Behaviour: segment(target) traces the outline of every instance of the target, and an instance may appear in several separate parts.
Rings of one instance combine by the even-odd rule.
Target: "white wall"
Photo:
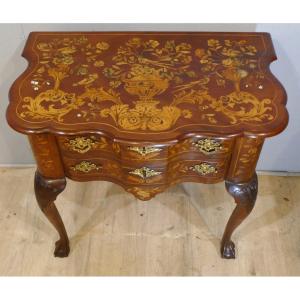
[[[271,33],[278,60],[271,64],[271,69],[274,74],[281,82],[285,88],[288,95],[288,101],[287,106],[290,118],[288,126],[284,132],[277,136],[266,140],[257,168],[260,170],[280,170],[294,172],[300,172],[300,62],[299,58],[300,48],[300,24],[258,24],[255,31],[265,31]]]
[[[20,56],[26,39],[30,31],[63,31],[127,30],[135,30],[206,31],[266,31],[271,33],[273,38],[276,51],[278,57],[278,61],[272,64],[271,68],[274,73],[286,88],[288,95],[288,107],[290,114],[290,122],[287,130],[280,135],[268,140],[265,144],[258,166],[258,170],[300,171],[300,161],[296,155],[300,149],[300,138],[297,134],[299,130],[297,125],[300,124],[299,107],[297,99],[300,94],[300,61],[296,58],[300,48],[300,39],[295,38],[300,35],[300,24],[0,24],[0,38],[1,42],[0,53],[0,165],[7,164],[30,164],[34,162],[29,146],[25,137],[15,132],[8,127],[5,118],[5,112],[8,102],[8,91],[10,86],[19,74],[26,69],[27,62]]]

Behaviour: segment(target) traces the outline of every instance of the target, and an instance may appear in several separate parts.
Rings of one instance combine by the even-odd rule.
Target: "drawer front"
[[[232,149],[233,143],[233,139],[229,139],[210,137],[194,137],[183,140],[169,148],[169,156],[171,157],[180,155],[185,156],[191,155],[195,157],[206,159],[210,159],[221,158],[230,155]]]
[[[114,143],[103,137],[95,135],[87,135],[83,136],[66,136],[57,138],[61,149],[66,175],[75,180],[98,180],[113,179],[119,182],[123,185],[168,185],[172,183],[179,182],[183,179],[187,181],[206,182],[216,182],[224,179],[228,163],[232,149],[233,141],[228,139],[201,137],[195,137],[184,140],[175,145],[141,146]]]
[[[167,161],[179,157],[182,159],[215,159],[222,158],[229,155],[232,151],[233,139],[227,139],[207,137],[194,137],[183,140],[174,145],[140,144],[124,144],[112,142],[105,137],[94,135],[84,135],[82,136],[61,136],[57,137],[58,142],[62,153],[70,157],[74,157],[82,159],[89,157],[110,157],[113,159],[118,159],[123,161],[144,163],[150,161]]]
[[[232,150],[233,143],[233,139],[227,139],[207,137],[194,137],[183,140],[174,145],[168,145],[128,146],[120,146],[121,150],[121,155],[122,159],[131,160],[141,161],[170,160],[178,158],[183,159],[220,159],[230,155]]]
[[[178,160],[171,163],[168,169],[168,174],[167,174],[169,181],[174,183],[179,182],[183,180],[188,181],[208,183],[212,183],[221,181],[224,179],[229,163],[229,159],[228,159],[217,160],[219,161],[209,160],[186,160],[182,161]]]
[[[120,156],[120,147],[118,143],[114,143],[110,141],[106,138],[98,135],[81,135],[79,136],[58,136],[57,139],[61,152],[65,155],[72,157],[84,158],[87,157],[93,157],[97,156],[101,157],[101,154],[110,154],[116,156]]]
[[[122,185],[134,185],[138,186],[143,185],[167,185],[185,180],[186,181],[191,181],[207,183],[217,182],[223,180],[228,166],[229,159],[225,159],[217,161],[209,160],[210,161],[198,160],[175,160],[164,166],[149,163],[142,165],[122,165],[120,162],[107,159],[92,158],[81,160],[71,158],[63,157],[64,166],[66,175],[72,179],[81,181],[96,180],[106,180],[113,179]]]
[[[93,158],[82,160],[75,159],[69,158],[63,158],[65,169],[66,175],[70,178],[84,181],[101,179],[105,180],[105,178],[112,178],[126,185],[138,184],[138,185],[142,184],[146,185],[150,184],[165,183],[167,178],[166,173],[166,169],[162,168],[154,167],[150,165],[139,166],[125,165],[121,165],[118,161],[114,161],[106,159]]]
[[[116,161],[105,159],[93,158],[81,160],[71,158],[63,157],[63,161],[66,175],[71,178],[75,180],[84,181],[92,180],[103,179],[103,180],[113,178],[122,181],[123,175],[123,171],[121,165]]]
[[[141,200],[148,200],[160,193],[166,190],[170,185],[175,184],[182,182],[189,182],[212,183],[220,182],[224,179],[229,162],[229,159],[226,159],[218,161],[204,161],[194,160],[182,161],[178,160],[171,163],[165,171],[162,180],[159,181],[155,180],[149,180],[147,185],[142,181],[137,181],[135,185],[126,187],[125,189]],[[131,185],[133,183],[130,179]],[[157,179],[160,177],[156,177]]]
[[[134,161],[141,161],[139,162],[154,160],[163,160],[168,158],[168,147],[164,145],[155,145],[147,144],[143,145],[129,144],[124,144],[112,142],[105,137],[94,135],[82,135],[80,136],[58,136],[57,139],[62,154],[71,157],[82,159],[89,157],[98,157],[109,156],[115,159]]]

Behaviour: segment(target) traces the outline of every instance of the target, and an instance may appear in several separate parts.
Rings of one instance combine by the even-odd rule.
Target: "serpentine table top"
[[[287,123],[287,114],[285,108],[286,96],[284,90],[269,70],[269,64],[276,58],[269,33],[212,33],[158,32],[152,33],[128,32],[36,32],[30,34],[23,55],[29,62],[28,68],[13,85],[10,96],[11,101],[8,113],[9,123],[17,130],[24,133],[43,132],[63,133],[94,132],[107,134],[115,138],[141,140],[151,139],[156,141],[174,139],[192,132],[211,133],[236,136],[244,134],[271,136],[281,131]]]

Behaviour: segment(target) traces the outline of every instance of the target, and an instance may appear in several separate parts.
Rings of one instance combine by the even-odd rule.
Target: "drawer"
[[[232,139],[214,138],[199,136],[186,139],[175,145],[149,145],[140,146],[125,144],[113,143],[106,138],[98,135],[85,135],[81,136],[59,136],[57,138],[62,154],[66,175],[72,179],[85,181],[87,180],[112,179],[125,185],[154,185],[159,184],[165,185],[180,181],[183,177],[186,181],[209,182],[217,182],[224,178],[229,160],[233,143]]]
[[[183,160],[178,157],[163,165],[155,163],[145,163],[143,166],[133,167],[133,165],[127,166],[122,166],[124,173],[124,180],[129,183],[142,185],[151,184],[163,184],[167,185],[184,180],[207,183],[221,181],[224,179],[229,163],[229,157],[217,160],[201,160],[197,159],[193,160]]]
[[[81,135],[79,136],[58,136],[57,139],[62,154],[71,157],[75,157],[80,159],[84,159],[87,157],[96,157],[109,156],[114,159],[130,160],[135,161],[142,161],[167,159],[168,155],[168,147],[165,145],[159,145],[145,144],[141,145],[135,144],[124,144],[112,142],[105,137],[94,135]]]
[[[123,171],[121,166],[118,162],[110,160],[105,159],[91,158],[92,159],[81,160],[63,157],[63,160],[66,176],[72,179],[82,181],[94,180],[103,179],[103,180],[112,178],[118,181],[122,181],[123,177]]]
[[[71,178],[79,181],[98,180],[108,180],[113,179],[112,181],[119,183],[124,186],[129,185],[134,185],[138,186],[143,185],[167,185],[182,181],[188,181],[208,183],[218,182],[224,179],[230,158],[225,158],[218,160],[187,160],[175,159],[164,165],[149,162],[142,164],[121,164],[121,162],[103,158],[89,158],[82,160],[75,159],[73,158],[63,157],[64,166],[66,175]]]
[[[57,136],[57,140],[61,151],[63,155],[66,155],[72,157],[77,157],[81,159],[87,157],[100,157],[104,154],[112,155],[116,157],[120,157],[120,148],[119,144],[111,142],[110,140],[104,137],[97,135],[81,135],[79,136]]]
[[[63,157],[64,168],[67,176],[73,179],[82,181],[102,179],[105,180],[106,178],[110,179],[112,178],[126,185],[129,184],[153,184],[166,182],[166,168],[162,167],[152,166],[151,164],[143,165],[121,165],[121,162],[103,158],[89,158],[82,160],[67,157]]]
[[[225,176],[229,161],[228,159],[218,161],[210,161],[208,162],[196,160],[182,161],[175,161],[169,165],[162,180],[158,183],[156,180],[148,181],[148,185],[139,182],[135,185],[125,187],[126,190],[131,193],[136,197],[141,200],[148,200],[155,196],[155,195],[164,191],[171,185],[183,182],[217,183],[223,180]]]
[[[159,145],[137,146],[120,146],[121,150],[121,158],[126,160],[147,161],[161,161],[165,160],[169,161],[177,158],[180,159],[220,159],[230,155],[232,150],[233,144],[233,139],[217,138],[198,136],[199,137],[188,138],[173,145]]]
[[[179,154],[182,158],[195,157],[206,159],[216,159],[226,157],[224,156],[229,156],[232,151],[233,143],[233,139],[215,137],[197,136],[196,137],[188,138],[181,141],[174,145],[169,147],[169,157],[179,156]]]
[[[112,159],[118,159],[124,161],[131,161],[143,163],[149,161],[168,161],[177,157],[177,156],[183,159],[216,159],[230,155],[234,141],[231,139],[206,137],[201,136],[185,139],[174,145],[140,144],[124,144],[112,142],[104,137],[96,135],[83,135],[81,136],[58,136],[57,138],[59,146],[63,155],[84,159],[88,157],[109,157]]]
[[[168,174],[167,174],[169,182],[179,182],[183,180],[188,181],[208,183],[218,182],[223,180],[225,176],[229,163],[229,158],[225,158],[221,160],[184,160],[182,161],[178,160],[171,163],[168,169]]]

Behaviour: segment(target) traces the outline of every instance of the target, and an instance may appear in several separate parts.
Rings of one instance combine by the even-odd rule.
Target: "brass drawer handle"
[[[140,177],[144,179],[145,179],[162,174],[162,172],[157,171],[150,169],[147,167],[141,167],[143,168],[136,169],[132,171],[129,172],[129,173]]]
[[[220,144],[217,140],[206,138],[205,139],[201,139],[196,142],[191,143],[201,152],[205,154],[211,154],[216,152],[222,149],[221,142]]]
[[[87,152],[93,148],[96,148],[97,144],[98,143],[94,140],[90,138],[82,137],[77,137],[74,139],[72,139],[67,142],[66,143],[67,146],[72,150],[82,154]]]
[[[201,163],[201,164],[194,165],[193,167],[190,167],[190,171],[191,170],[201,175],[206,175],[208,174],[217,173],[217,169],[213,166],[209,164],[205,163]]]
[[[151,153],[159,152],[163,150],[161,148],[146,146],[142,147],[134,146],[130,146],[127,148],[131,151],[137,152],[139,154],[144,157],[145,156]]]
[[[96,164],[86,161],[83,161],[78,164],[75,164],[77,165],[71,167],[72,170],[82,172],[87,173],[93,170],[100,170],[101,166],[97,166]]]

